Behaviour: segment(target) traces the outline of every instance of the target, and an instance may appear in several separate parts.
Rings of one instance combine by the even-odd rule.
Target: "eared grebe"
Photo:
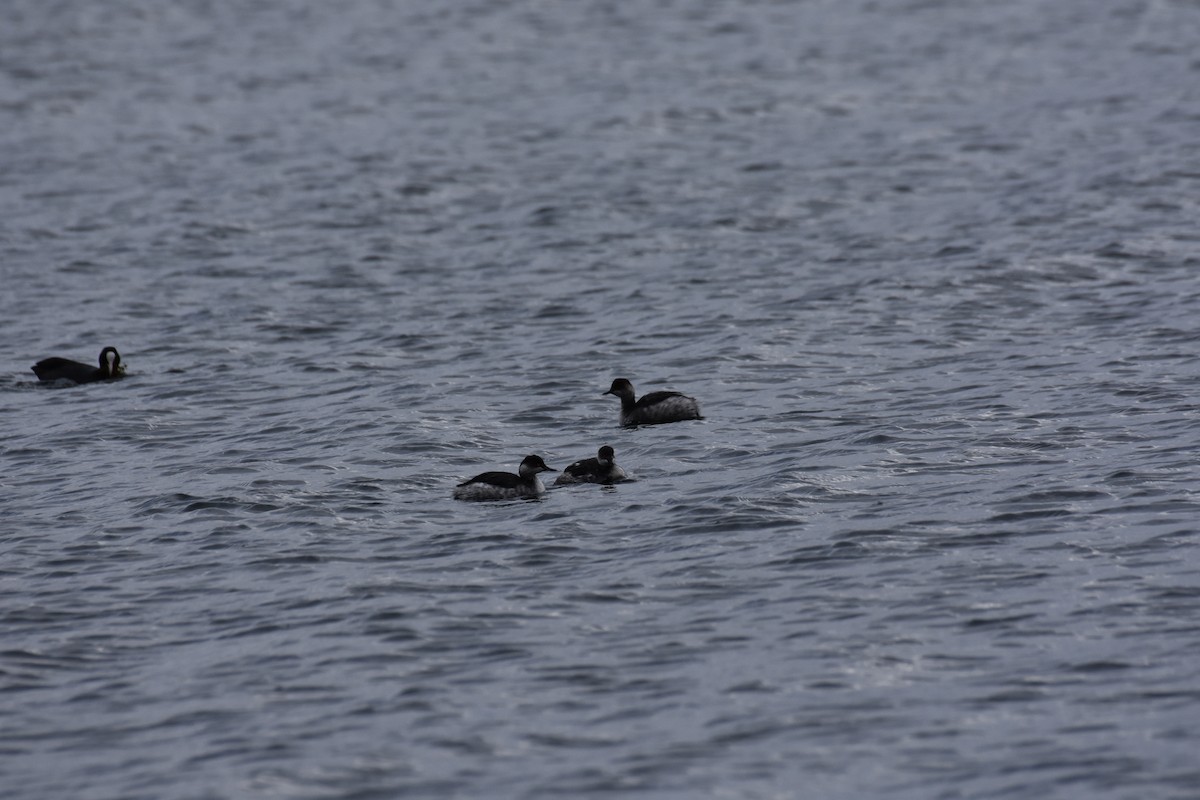
[[[46,382],[64,380],[71,381],[78,384],[122,378],[125,368],[121,365],[118,351],[112,346],[103,348],[99,356],[99,368],[83,363],[59,357],[52,357],[40,361],[31,368],[40,381]]]
[[[633,386],[627,379],[619,378],[614,380],[609,390],[603,394],[616,395],[621,401],[620,426],[634,426],[642,424],[655,424],[697,419],[703,419],[697,401],[693,398],[674,391],[658,391],[649,393],[636,400]]]
[[[541,457],[536,455],[529,455],[524,458],[519,467],[519,475],[496,471],[485,472],[459,484],[454,490],[453,497],[460,500],[495,500],[521,498],[536,498],[545,492],[545,488],[538,476],[539,473],[554,470],[546,465]]]
[[[612,447],[606,445],[599,448],[597,457],[585,459],[575,462],[566,467],[555,481],[555,485],[569,484],[586,482],[593,483],[613,483],[626,478],[626,473],[615,464],[614,452]]]

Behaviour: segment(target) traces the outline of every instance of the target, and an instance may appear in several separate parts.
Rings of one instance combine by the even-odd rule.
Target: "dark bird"
[[[104,347],[98,358],[99,367],[59,357],[53,357],[42,360],[30,367],[40,381],[47,382],[66,380],[78,384],[123,378],[125,368],[121,365],[120,356],[115,347]]]

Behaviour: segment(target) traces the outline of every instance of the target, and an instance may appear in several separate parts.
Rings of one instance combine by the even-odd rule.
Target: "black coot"
[[[121,378],[125,369],[121,366],[119,352],[112,346],[103,348],[99,356],[99,367],[59,357],[52,357],[40,361],[31,368],[40,381],[48,382],[62,380],[67,380],[79,384]]]

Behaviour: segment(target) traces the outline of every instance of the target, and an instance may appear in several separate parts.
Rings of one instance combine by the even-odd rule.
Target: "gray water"
[[[7,798],[1001,798],[1200,798],[1200,403],[1200,5],[1190,0],[683,2],[17,2],[6,3],[0,33],[0,409],[0,797]],[[537,453],[558,469],[609,443],[633,482],[554,489],[541,501],[468,505],[449,497],[456,482]],[[614,377],[696,395],[705,420],[624,431],[606,389]],[[38,385],[28,366],[51,354],[92,362],[103,345],[118,346],[129,371],[125,381],[66,388]]]

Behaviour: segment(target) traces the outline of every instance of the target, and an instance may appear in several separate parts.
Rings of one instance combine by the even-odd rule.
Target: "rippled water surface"
[[[0,410],[0,798],[148,798],[638,797],[1196,798],[1200,703],[1200,313],[1200,6],[1187,0],[961,2],[293,3],[16,3],[0,28]],[[540,501],[468,505],[449,497],[455,483],[537,452],[558,469],[610,443],[633,482],[556,488]],[[601,394],[615,377],[696,395],[705,420],[631,430],[616,427],[617,402]],[[125,381],[64,388],[37,384],[28,366],[51,354],[92,362],[103,345],[117,345],[129,370]]]

